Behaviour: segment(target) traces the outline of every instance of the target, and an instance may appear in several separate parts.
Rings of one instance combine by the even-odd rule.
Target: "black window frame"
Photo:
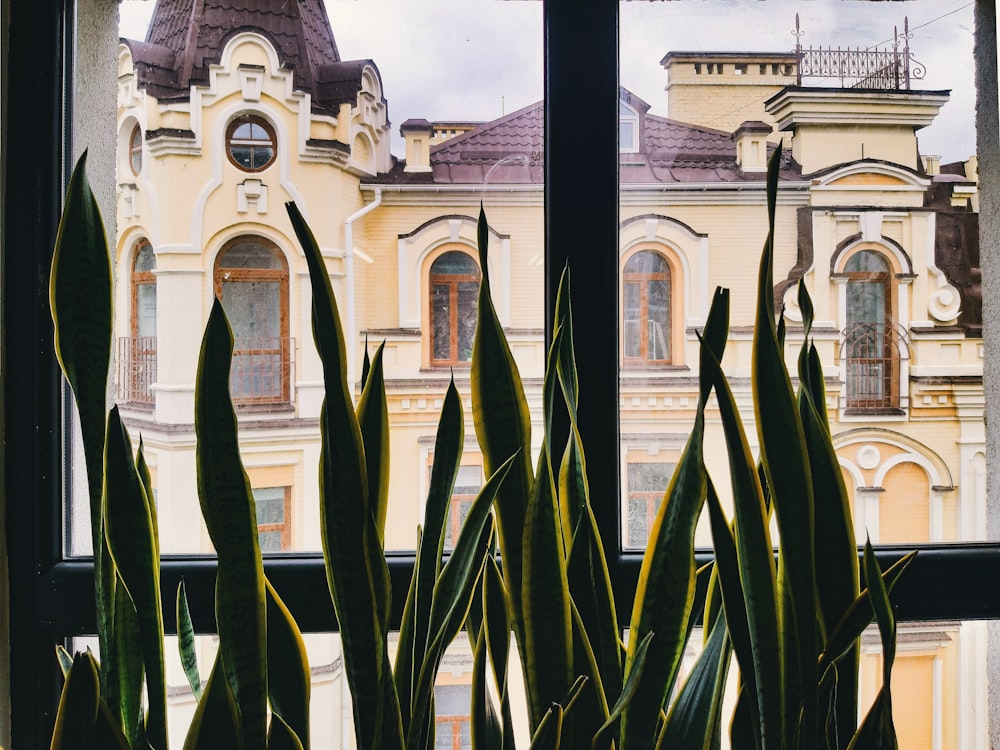
[[[52,646],[61,640],[95,630],[91,560],[63,557],[63,480],[67,468],[62,447],[63,389],[53,352],[47,293],[48,268],[71,151],[67,123],[71,121],[72,64],[74,0],[2,0],[6,19],[3,161],[3,303],[5,517],[9,583],[10,685],[13,747],[47,747],[61,682]],[[569,261],[576,298],[589,300],[574,311],[577,330],[588,331],[588,346],[578,349],[581,401],[579,420],[583,436],[596,435],[601,443],[618,430],[618,253],[593,253],[591,249],[618,247],[618,147],[617,0],[583,3],[542,0],[545,31],[545,157],[546,311],[552,311],[559,272]],[[1000,618],[1000,544],[982,543],[924,547],[894,594],[903,620]],[[620,550],[619,452],[597,451],[588,456],[592,496],[622,616],[627,617],[642,555]],[[321,558],[315,553],[267,559],[266,571],[305,631],[335,631],[335,616],[327,598],[314,595],[327,586]],[[171,599],[181,574],[185,579],[196,629],[209,632],[213,626],[214,560],[200,556],[176,556],[162,562],[167,628],[174,628]],[[982,175],[999,160],[996,104],[980,102],[978,148]],[[978,85],[996,87],[996,39],[986,33],[977,37]],[[413,555],[390,555],[396,622],[401,612]],[[977,22],[995,27],[995,0],[977,0]],[[12,116],[9,102],[30,102],[31,116]],[[878,552],[884,564],[899,557],[903,548],[883,547]],[[586,127],[580,127],[579,112],[588,112]],[[984,248],[998,244],[984,234]],[[545,335],[552,335],[549,312]]]

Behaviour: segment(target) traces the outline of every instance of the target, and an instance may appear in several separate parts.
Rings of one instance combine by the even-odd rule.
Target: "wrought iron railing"
[[[118,341],[117,366],[117,381],[116,394],[118,402],[130,404],[154,404],[154,399],[151,387],[157,376],[157,337],[121,337]]]
[[[899,352],[900,336],[895,324],[887,324],[867,322],[857,322],[849,325],[843,332],[842,362],[845,381],[846,408],[853,410],[877,410],[898,408],[899,401],[898,377],[900,356]]]
[[[908,19],[904,19],[904,30],[901,36],[894,27],[891,48],[844,49],[803,47],[799,41],[804,32],[800,30],[798,13],[796,15],[796,26],[792,34],[796,37],[797,83],[801,86],[803,78],[828,78],[839,79],[842,88],[867,88],[883,90],[909,90],[911,80],[921,80],[926,72],[925,67],[913,58],[908,44],[910,37]]]
[[[295,339],[284,337],[235,338],[231,375],[231,390],[234,402],[238,405],[261,404],[285,404],[290,402],[292,355]],[[151,386],[157,379],[157,337],[120,337],[118,343],[116,397],[119,403],[151,405],[155,402]]]
[[[294,348],[294,339],[283,337],[237,337],[234,342],[231,376],[231,390],[234,402],[238,405],[290,403],[291,361]]]

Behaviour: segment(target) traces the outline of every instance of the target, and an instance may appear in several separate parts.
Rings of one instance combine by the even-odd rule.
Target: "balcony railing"
[[[239,337],[235,339],[231,375],[231,390],[234,403],[241,405],[290,404],[290,390],[292,359],[295,339],[276,337]]]
[[[277,337],[235,338],[231,375],[231,391],[235,405],[290,404],[290,385],[294,339]],[[136,405],[151,405],[155,402],[151,386],[157,379],[157,337],[121,337],[118,342],[116,399],[120,403]]]
[[[120,337],[118,343],[117,370],[117,400],[121,403],[150,405],[154,403],[153,393],[151,387],[157,376],[157,337]]]
[[[877,410],[894,409],[898,407],[899,333],[895,325],[866,322],[853,323],[844,330],[843,357],[846,399],[846,408],[852,410]]]
[[[908,25],[908,19],[904,19],[904,30],[901,35],[894,28],[891,48],[843,49],[803,47],[798,41],[805,32],[800,30],[798,13],[796,16],[796,27],[792,34],[796,37],[797,83],[802,86],[802,78],[826,78],[839,79],[841,88],[865,88],[892,91],[909,90],[911,80],[923,79],[926,73],[924,66],[913,58],[908,43],[911,36]]]

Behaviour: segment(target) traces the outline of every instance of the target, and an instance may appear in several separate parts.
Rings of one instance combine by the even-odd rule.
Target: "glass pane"
[[[238,145],[234,143],[230,148],[230,153],[234,161],[244,168],[248,169],[252,169],[256,168],[253,155],[254,151],[253,147],[244,145]]]
[[[156,283],[145,283],[137,285],[136,290],[137,303],[136,332],[137,337],[156,337]]]
[[[451,359],[451,336],[452,332],[451,323],[451,287],[447,285],[435,285],[432,290],[433,298],[432,306],[433,326],[433,359],[446,361]]]
[[[462,252],[452,251],[444,254],[435,260],[431,267],[431,274],[438,274],[473,275],[478,276],[479,272],[478,266],[471,256]]]
[[[457,287],[458,322],[457,341],[458,345],[457,360],[463,362],[467,362],[471,360],[477,317],[477,302],[479,291],[479,282],[460,282]]]
[[[648,282],[647,291],[647,312],[648,316],[647,343],[650,360],[665,360],[669,358],[669,283],[665,278]]]
[[[255,499],[257,523],[261,525],[268,524],[281,524],[285,522],[285,505],[286,487],[273,487],[271,488],[254,488],[252,492]]]
[[[858,539],[905,544],[984,540],[988,529],[983,408],[981,253],[978,236],[979,185],[973,103],[972,6],[963,0],[853,3],[836,0],[747,2],[740,0],[678,0],[668,3],[620,1],[619,107],[637,100],[638,150],[620,158],[621,366],[622,544],[628,544],[645,529],[642,499],[628,492],[626,471],[635,459],[677,461],[691,428],[698,398],[698,340],[716,287],[730,289],[730,336],[723,363],[752,441],[756,442],[750,382],[758,264],[768,229],[765,185],[767,157],[782,144],[774,238],[774,277],[766,292],[784,312],[787,326],[786,359],[794,368],[803,337],[797,290],[800,279],[810,293],[816,316],[812,337],[826,376],[826,411],[838,460],[843,468]],[[727,453],[714,400],[707,409],[706,462],[725,502],[730,490]],[[666,283],[654,276],[656,259],[670,260]],[[698,544],[711,545],[704,522],[697,532]],[[916,107],[921,112],[919,128],[910,119]]]
[[[219,259],[218,264],[220,268],[233,269],[268,269],[281,270],[283,267],[279,258],[274,250],[254,242],[241,242],[230,247]]]
[[[641,336],[640,301],[640,284],[625,282],[623,286],[623,338],[624,356],[631,359],[641,357]]]
[[[270,162],[274,155],[274,149],[268,146],[255,146],[251,148],[252,159],[251,157],[252,168],[257,169],[262,168]]]
[[[358,400],[365,341],[385,342],[383,364],[388,393],[391,465],[386,546],[398,550],[413,549],[425,499],[422,477],[448,383],[448,366],[471,359],[479,270],[476,224],[481,202],[490,222],[489,263],[495,270],[494,299],[502,325],[516,337],[511,346],[531,404],[538,404],[544,357],[542,4],[480,1],[472,13],[461,0],[430,0],[418,7],[400,0],[303,2],[292,5],[307,23],[287,24],[290,3],[262,0],[241,11],[241,30],[260,29],[247,43],[226,47],[231,36],[178,27],[189,21],[167,13],[170,4],[122,0],[120,36],[126,40],[120,60],[118,169],[117,216],[105,216],[107,227],[117,227],[115,278],[131,280],[136,239],[143,236],[157,249],[155,291],[140,290],[143,310],[157,308],[156,344],[139,350],[133,343],[132,291],[117,290],[116,340],[115,393],[134,439],[141,431],[160,500],[161,549],[166,553],[210,552],[207,531],[190,526],[199,516],[193,431],[193,391],[201,336],[214,293],[220,292],[236,338],[231,385],[239,417],[243,460],[255,486],[288,486],[294,551],[319,551],[318,424],[324,377],[311,332],[311,281],[282,204],[294,198],[310,224],[332,280],[345,333],[347,378]],[[248,168],[260,167],[277,154],[273,134],[263,123],[241,119],[232,131],[234,101],[240,101],[239,115],[266,117],[276,132],[294,134],[278,174],[256,180],[218,165],[227,160],[225,136],[229,131],[236,161]],[[268,66],[291,49],[310,49],[310,61],[324,74],[304,77]],[[132,176],[128,156],[133,123],[149,134],[141,180]],[[71,548],[75,554],[88,551],[85,496],[77,492]],[[468,454],[474,451],[468,368],[456,368],[456,382],[465,408]],[[202,87],[193,110],[173,105],[188,96],[192,82]],[[430,123],[430,132],[409,133],[408,121]],[[244,73],[262,64],[266,72],[259,78]],[[431,274],[457,277],[435,283]]]
[[[281,284],[275,281],[236,281],[222,284],[222,302],[239,348],[275,348],[275,339],[281,338]]]
[[[890,269],[888,263],[880,254],[869,251],[861,251],[851,256],[845,265],[845,271],[850,272],[870,272],[889,273]]]
[[[134,270],[136,273],[153,271],[155,268],[155,256],[152,247],[147,243],[143,242],[137,250],[135,259]]]

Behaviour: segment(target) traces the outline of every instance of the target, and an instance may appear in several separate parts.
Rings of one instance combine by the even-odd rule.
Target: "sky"
[[[794,45],[795,14],[799,13],[803,46],[867,47],[892,41],[894,25],[902,32],[905,15],[909,18],[911,55],[927,69],[925,79],[913,82],[913,89],[951,90],[951,97],[932,126],[917,132],[922,153],[942,156],[944,162],[963,160],[974,153],[973,4],[970,0],[913,0],[875,3],[856,0],[675,0],[671,2],[623,2],[620,13],[620,83],[653,106],[651,113],[666,116],[666,73],[658,63],[668,51],[791,51]],[[398,125],[411,118],[434,120],[490,120],[542,99],[542,18],[540,2],[477,0],[325,0],[342,60],[373,58],[380,71],[394,133],[393,153],[401,154]],[[123,0],[121,7],[121,36],[143,39],[154,4],[152,0]],[[817,85],[837,85],[833,82],[816,80]]]

